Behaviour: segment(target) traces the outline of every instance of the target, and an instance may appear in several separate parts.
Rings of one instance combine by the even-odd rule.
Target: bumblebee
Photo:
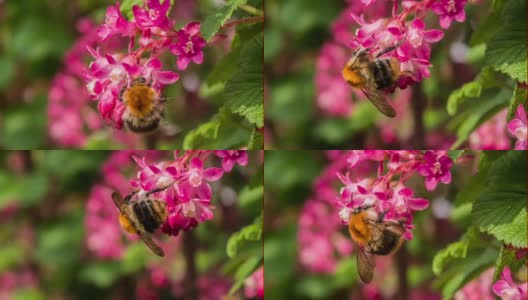
[[[167,218],[168,214],[165,202],[158,200],[146,198],[133,201],[129,201],[135,192],[128,195],[123,199],[119,193],[113,192],[112,198],[116,206],[120,211],[119,220],[121,227],[130,233],[137,234],[152,251],[156,255],[163,257],[164,253],[163,249],[152,240],[151,234],[164,223]]]
[[[384,214],[379,214],[374,210],[372,206],[364,206],[354,210],[349,220],[349,232],[354,242],[358,245],[359,249],[357,260],[358,273],[360,278],[364,283],[368,283],[372,281],[375,264],[374,255],[388,255],[396,251],[400,247],[403,242],[402,236],[406,230],[401,223],[393,221],[383,221]]]
[[[122,118],[127,128],[136,133],[146,133],[154,131],[159,127],[160,120],[163,115],[165,100],[160,99],[156,91],[147,82],[145,78],[136,78],[131,83],[129,87],[126,86],[121,89],[119,98],[124,104],[126,108]]]
[[[398,60],[394,58],[384,59],[380,59],[381,56],[398,48],[403,40],[396,45],[383,50],[375,56],[369,53],[370,48],[364,48],[356,49],[346,64],[342,71],[342,75],[346,82],[355,88],[359,88],[380,112],[389,117],[395,117],[396,113],[394,109],[388,102],[384,94],[385,90],[393,86],[402,76],[411,74],[408,72],[401,72]]]

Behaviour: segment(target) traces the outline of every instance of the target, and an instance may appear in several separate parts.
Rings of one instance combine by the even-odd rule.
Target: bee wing
[[[374,256],[373,254],[365,249],[360,249],[357,257],[357,261],[358,273],[361,280],[365,283],[369,283],[372,281],[373,277],[374,265],[375,265]]]
[[[124,212],[126,204],[124,200],[120,194],[116,192],[113,192],[112,194],[112,198],[116,206],[120,211],[122,214],[126,213]]]
[[[140,230],[138,230],[138,234],[145,244],[151,249],[153,253],[161,257],[165,256],[164,255],[164,252],[162,248],[153,241],[151,236],[147,233]]]
[[[365,95],[377,109],[385,115],[392,118],[396,116],[396,113],[394,109],[388,102],[385,96],[382,91],[378,90],[373,87],[366,86],[365,88],[361,89],[362,91]]]

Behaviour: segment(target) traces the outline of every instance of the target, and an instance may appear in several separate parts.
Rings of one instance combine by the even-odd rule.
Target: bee
[[[120,211],[119,220],[121,227],[130,233],[137,234],[152,251],[156,255],[163,257],[164,253],[163,249],[152,240],[151,234],[164,223],[167,218],[168,214],[165,202],[158,200],[146,198],[133,201],[129,201],[135,192],[128,195],[123,199],[119,193],[115,192],[111,196],[115,204]]]
[[[122,118],[127,128],[136,133],[146,133],[154,131],[159,127],[160,120],[163,115],[164,105],[164,100],[160,99],[158,94],[146,80],[145,78],[136,78],[131,83],[129,87],[126,86],[121,89],[119,98],[124,104],[126,108]]]
[[[394,58],[384,59],[380,59],[381,56],[398,48],[404,39],[396,45],[389,47],[383,50],[375,56],[369,53],[370,48],[364,48],[356,49],[346,64],[342,71],[343,78],[352,86],[360,89],[379,111],[389,117],[395,117],[396,113],[394,109],[388,102],[384,94],[385,90],[391,87],[403,76],[409,75],[411,73],[406,71],[402,72],[400,69],[398,60]]]
[[[396,251],[400,247],[403,242],[402,236],[405,230],[401,222],[389,221],[383,221],[384,214],[379,214],[370,206],[364,206],[355,209],[352,214],[349,220],[349,232],[352,238],[359,248],[357,259],[358,273],[360,278],[364,283],[368,283],[372,281],[375,264],[374,255],[388,255]]]

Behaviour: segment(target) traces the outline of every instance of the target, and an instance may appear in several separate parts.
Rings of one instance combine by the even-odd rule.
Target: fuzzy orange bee
[[[146,82],[145,78],[136,78],[131,83],[129,87],[123,87],[120,93],[120,99],[124,104],[126,108],[123,115],[123,120],[127,128],[136,133],[146,133],[156,130],[159,126],[160,120],[163,114],[164,104],[164,100],[160,99],[158,93]]]
[[[384,214],[379,214],[374,210],[372,206],[365,206],[354,209],[349,220],[349,232],[352,239],[359,248],[357,259],[358,273],[360,278],[364,283],[368,283],[372,281],[375,264],[374,255],[388,255],[396,251],[401,245],[403,241],[402,237],[405,230],[401,223],[390,221],[383,221]]]
[[[396,113],[394,109],[388,102],[384,94],[384,90],[391,87],[403,76],[408,76],[410,72],[402,72],[400,69],[400,64],[398,60],[394,58],[384,59],[380,59],[381,56],[398,48],[403,40],[396,45],[385,49],[378,53],[375,57],[369,53],[369,49],[361,48],[354,51],[351,58],[347,62],[342,71],[342,75],[345,81],[355,88],[359,88],[378,110],[389,117],[395,117]]]

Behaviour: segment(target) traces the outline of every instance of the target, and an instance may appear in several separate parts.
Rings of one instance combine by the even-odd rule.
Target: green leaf
[[[493,93],[486,93],[479,99],[479,103],[470,108],[463,115],[459,115],[463,118],[457,129],[457,141],[453,144],[452,148],[455,149],[465,142],[471,133],[487,120],[507,105],[507,100],[510,96],[509,95],[510,91],[504,90],[500,90],[499,92]]]
[[[518,105],[526,105],[527,97],[527,89],[521,87],[517,84],[514,91],[513,95],[510,101],[510,105],[508,111],[508,115],[507,120],[510,121],[514,118],[517,110]]]
[[[518,81],[527,82],[527,49],[526,42],[527,38],[526,23],[526,1],[522,0],[511,0],[506,3],[502,20],[503,24],[500,28],[491,38],[488,43],[486,51],[485,62],[496,70],[504,73]]]
[[[250,122],[258,127],[263,127],[264,122],[263,109],[263,92],[262,57],[263,45],[260,37],[255,37],[249,41],[242,51],[239,66],[239,71],[226,83],[223,97],[225,100],[225,104],[231,111],[244,117]]]
[[[447,110],[450,115],[454,115],[458,110],[461,105],[465,103],[468,99],[473,98],[479,98],[484,88],[485,89],[490,88],[496,85],[495,81],[495,77],[493,71],[489,68],[483,68],[481,72],[477,76],[474,81],[465,84],[460,88],[452,92],[449,97],[447,103]]]
[[[258,216],[255,220],[253,224],[245,226],[240,230],[232,235],[228,240],[226,250],[227,254],[230,258],[234,258],[237,254],[242,245],[248,241],[257,241],[261,239],[262,233],[262,216]]]
[[[144,4],[144,0],[123,0],[120,5],[120,10],[123,16],[124,15],[129,20],[131,20],[134,16],[132,11],[132,7],[135,5],[141,6]]]
[[[208,89],[223,88],[225,83],[238,71],[239,67],[238,63],[240,59],[241,53],[244,46],[249,41],[256,35],[262,31],[262,24],[245,24],[237,27],[237,31],[232,43],[230,52],[218,63],[215,66],[208,76],[205,83]]]
[[[237,149],[247,145],[250,135],[250,131],[247,127],[243,126],[243,120],[239,120],[239,117],[235,116],[226,108],[222,107],[212,118],[210,121],[202,124],[197,128],[189,132],[184,139],[183,146],[184,149]]]
[[[263,133],[256,128],[254,128],[251,134],[249,143],[248,144],[248,150],[259,150],[263,149],[264,141],[263,137]]]
[[[495,265],[495,270],[493,278],[493,283],[499,279],[504,267],[509,266],[513,273],[516,271],[524,264],[525,260],[517,259],[516,256],[516,250],[508,249],[503,245],[501,249]]]
[[[477,242],[480,241],[480,234],[475,227],[470,227],[460,240],[456,242],[450,244],[445,248],[439,251],[435,256],[433,260],[432,266],[433,272],[437,275],[441,274],[445,270],[448,265],[453,263],[457,259],[466,258],[468,250],[476,248],[483,245],[483,244]]]
[[[239,196],[239,202],[240,206],[247,206],[257,202],[261,202],[263,198],[263,192],[264,192],[262,184],[253,187],[249,186],[246,186],[240,191]]]
[[[526,192],[526,156],[524,152],[518,151],[510,151],[494,162],[489,171],[488,189],[473,203],[472,218],[482,231],[488,232],[506,244],[511,244],[515,247],[527,247],[527,235]]]
[[[454,294],[467,283],[480,275],[483,271],[492,266],[497,256],[497,251],[493,249],[488,249],[472,252],[464,259],[457,260],[457,263],[437,277],[432,287],[442,288],[443,300],[453,299]]]
[[[242,5],[246,4],[247,0],[231,0],[226,3],[226,5],[220,9],[215,13],[206,18],[206,20],[202,23],[201,27],[202,37],[208,42],[220,28],[223,25],[229,20],[236,9]]]
[[[465,150],[449,150],[448,152],[448,156],[454,161],[452,162],[456,162],[458,158],[459,158],[463,155]]]
[[[227,295],[232,295],[241,288],[245,280],[262,264],[262,257],[256,256],[258,257],[252,257],[248,259],[240,265],[235,274],[235,282],[229,291]]]

